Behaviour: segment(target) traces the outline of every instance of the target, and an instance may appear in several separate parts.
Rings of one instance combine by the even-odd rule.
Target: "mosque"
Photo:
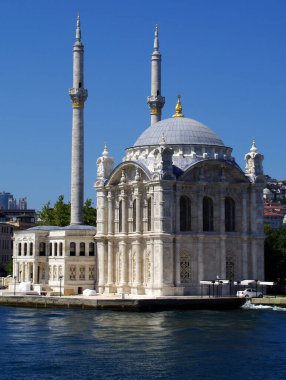
[[[84,106],[88,93],[84,86],[84,69],[83,65],[84,49],[81,39],[80,17],[77,17],[76,39],[73,49],[73,88],[69,91],[73,109],[71,193],[71,223],[68,227],[40,226],[14,233],[13,268],[17,282],[31,281],[35,288],[48,288],[58,292],[60,287],[64,294],[79,294],[85,289],[94,289],[101,294],[129,294],[154,296],[195,295],[200,293],[200,281],[220,279],[239,281],[246,279],[264,279],[263,193],[264,181],[262,162],[264,157],[258,150],[254,140],[249,153],[245,155],[246,167],[244,172],[238,165],[232,155],[232,148],[225,145],[218,135],[202,123],[184,116],[179,96],[173,117],[161,119],[165,100],[161,92],[161,60],[157,25],[155,31],[153,53],[151,59],[151,95],[146,99],[150,109],[151,123],[136,140],[133,146],[127,148],[122,163],[114,167],[114,162],[106,146],[97,161],[97,176],[94,186],[97,193],[97,228],[83,225],[84,173],[83,159],[84,147]]]

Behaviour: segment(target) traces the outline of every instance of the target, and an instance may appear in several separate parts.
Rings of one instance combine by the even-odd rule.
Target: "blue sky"
[[[0,106],[1,146],[0,152],[1,168],[1,190],[10,191],[17,197],[28,196],[28,207],[39,209],[48,201],[54,202],[61,193],[70,200],[70,171],[72,111],[68,90],[72,85],[72,47],[75,36],[75,23],[77,11],[81,13],[82,37],[85,47],[85,86],[90,93],[85,108],[85,198],[96,199],[93,185],[96,175],[96,161],[106,143],[117,164],[122,160],[125,148],[132,145],[143,130],[148,127],[150,118],[146,98],[150,93],[150,61],[155,23],[159,23],[160,49],[162,56],[162,94],[167,98],[162,117],[167,118],[173,114],[177,94],[181,94],[184,114],[205,124],[215,131],[227,145],[233,147],[233,154],[240,166],[244,168],[243,158],[255,137],[259,150],[265,155],[264,168],[266,173],[276,178],[285,178],[286,68],[286,0],[146,0],[142,1],[122,0],[48,0],[0,0],[1,16],[0,27],[1,39],[0,60],[2,88]]]

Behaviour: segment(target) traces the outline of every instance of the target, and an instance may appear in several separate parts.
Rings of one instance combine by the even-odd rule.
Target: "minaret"
[[[73,87],[69,92],[72,102],[73,111],[72,122],[72,151],[71,174],[71,225],[79,225],[83,223],[84,171],[84,112],[83,114],[85,100],[87,99],[88,93],[86,89],[84,89],[84,72],[83,68],[84,60],[84,47],[81,41],[80,16],[77,16],[76,39],[73,48]]]
[[[155,29],[154,46],[154,50],[151,59],[151,96],[148,96],[147,101],[150,108],[151,120],[151,125],[161,120],[161,111],[165,103],[165,98],[161,96],[161,55],[159,51],[159,47],[158,28],[157,23]]]

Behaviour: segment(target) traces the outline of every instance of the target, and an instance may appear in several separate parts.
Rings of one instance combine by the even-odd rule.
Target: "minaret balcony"
[[[82,88],[72,88],[69,90],[69,94],[71,98],[73,106],[73,108],[82,108],[88,96],[88,92],[86,89]]]

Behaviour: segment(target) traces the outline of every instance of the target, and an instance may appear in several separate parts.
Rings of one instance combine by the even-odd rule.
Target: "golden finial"
[[[184,115],[182,113],[182,107],[180,99],[181,97],[179,94],[178,97],[177,103],[175,109],[175,115],[174,113],[173,117],[184,117]]]

